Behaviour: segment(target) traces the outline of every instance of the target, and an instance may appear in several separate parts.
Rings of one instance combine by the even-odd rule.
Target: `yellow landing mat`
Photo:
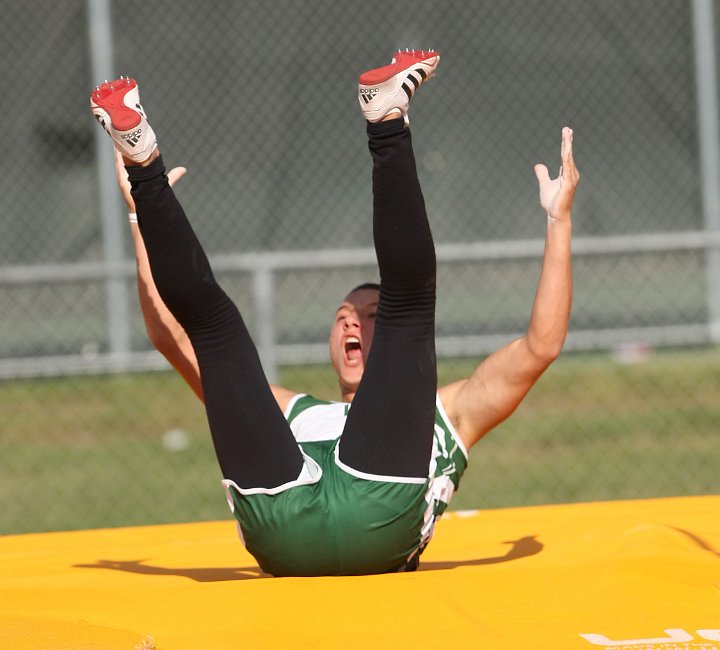
[[[441,521],[416,573],[342,578],[264,578],[240,544],[231,521],[0,537],[0,649],[200,650],[286,648],[394,649],[457,649],[520,650],[618,648],[629,650],[720,650],[720,495],[451,513]]]

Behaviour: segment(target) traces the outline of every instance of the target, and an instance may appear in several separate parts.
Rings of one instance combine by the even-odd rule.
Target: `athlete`
[[[215,281],[206,256],[170,186],[154,133],[145,118],[136,81],[124,77],[96,88],[91,97],[91,110],[116,144],[119,181],[131,213],[136,213],[137,225],[133,225],[142,309],[150,338],[204,402],[228,500],[244,542],[263,570],[274,576],[368,574],[414,569],[467,464],[467,450],[513,411],[550,363],[559,355],[567,333],[572,291],[571,258],[571,209],[579,175],[573,160],[571,129],[562,129],[561,174],[552,180],[545,165],[535,165],[541,204],[547,214],[546,245],[541,274],[527,333],[486,358],[468,379],[438,388],[434,344],[436,269],[434,247],[415,166],[408,116],[409,102],[417,89],[435,73],[440,57],[435,51],[396,52],[391,64],[362,74],[359,79],[359,103],[365,119],[373,165],[373,235],[380,274],[380,285],[364,284],[350,291],[338,308],[330,335],[330,358],[338,377],[342,401],[326,402],[267,383],[257,353],[238,310]],[[175,181],[184,171],[176,168],[168,175]]]

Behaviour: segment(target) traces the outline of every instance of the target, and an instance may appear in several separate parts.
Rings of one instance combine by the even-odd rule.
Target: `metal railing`
[[[323,362],[327,359],[326,343],[279,344],[275,333],[275,275],[280,271],[376,266],[375,251],[370,248],[353,248],[230,254],[211,256],[211,264],[216,272],[247,274],[251,277],[253,313],[255,318],[256,343],[269,381],[276,380],[279,365]],[[167,364],[157,353],[125,351],[100,354],[0,359],[0,378],[103,373],[159,369],[166,368]],[[702,323],[576,330],[570,332],[566,345],[567,350],[595,350],[608,349],[627,342],[642,341],[655,346],[717,343],[720,324],[712,310],[708,310],[710,321]],[[573,256],[577,259],[590,255],[610,255],[683,251],[706,251],[706,257],[720,253],[720,232],[681,232],[601,237],[577,237],[573,243]],[[0,267],[0,285],[54,284],[83,281],[122,283],[125,291],[135,275],[135,263],[127,261],[112,263],[87,263]],[[543,239],[440,244],[436,247],[438,264],[479,261],[541,258],[543,251]],[[438,354],[445,357],[474,356],[488,353],[522,332],[512,332],[505,335],[440,336],[437,341]],[[114,312],[108,320],[114,328],[130,329],[128,325],[115,323],[118,313]],[[707,281],[707,292],[718,290],[720,282]],[[707,294],[707,304],[720,301],[720,296]]]

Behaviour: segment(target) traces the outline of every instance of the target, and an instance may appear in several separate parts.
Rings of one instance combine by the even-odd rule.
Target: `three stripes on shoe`
[[[427,77],[427,73],[421,68],[415,68],[408,71],[406,79],[401,86],[407,95],[409,100],[419,86]],[[361,89],[360,92],[361,96],[367,105],[377,94],[377,89],[367,90],[369,89]],[[408,80],[412,82],[412,89],[407,82]]]

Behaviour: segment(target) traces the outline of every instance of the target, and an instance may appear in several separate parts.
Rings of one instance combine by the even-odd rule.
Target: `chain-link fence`
[[[290,388],[336,397],[333,374],[323,364],[329,320],[347,288],[376,277],[370,246],[370,162],[355,93],[357,73],[386,63],[395,47],[434,47],[444,55],[439,72],[411,108],[418,167],[439,252],[438,344],[442,382],[468,375],[483,355],[525,330],[537,280],[544,228],[532,167],[535,162],[558,163],[560,128],[567,123],[575,128],[576,159],[584,175],[575,208],[575,303],[567,349],[512,418],[478,446],[453,506],[474,507],[711,492],[720,488],[716,438],[720,425],[720,295],[717,102],[717,15],[710,0],[414,2],[222,2],[73,0],[4,1],[0,43],[5,72],[0,115],[5,153],[0,176],[0,435],[3,488],[0,498],[0,533],[227,517],[202,408],[148,344],[135,294],[131,244],[113,175],[111,146],[88,112],[89,89],[103,79],[129,73],[140,81],[143,103],[160,140],[166,163],[190,168],[177,191],[224,284],[251,324],[269,373]]]

